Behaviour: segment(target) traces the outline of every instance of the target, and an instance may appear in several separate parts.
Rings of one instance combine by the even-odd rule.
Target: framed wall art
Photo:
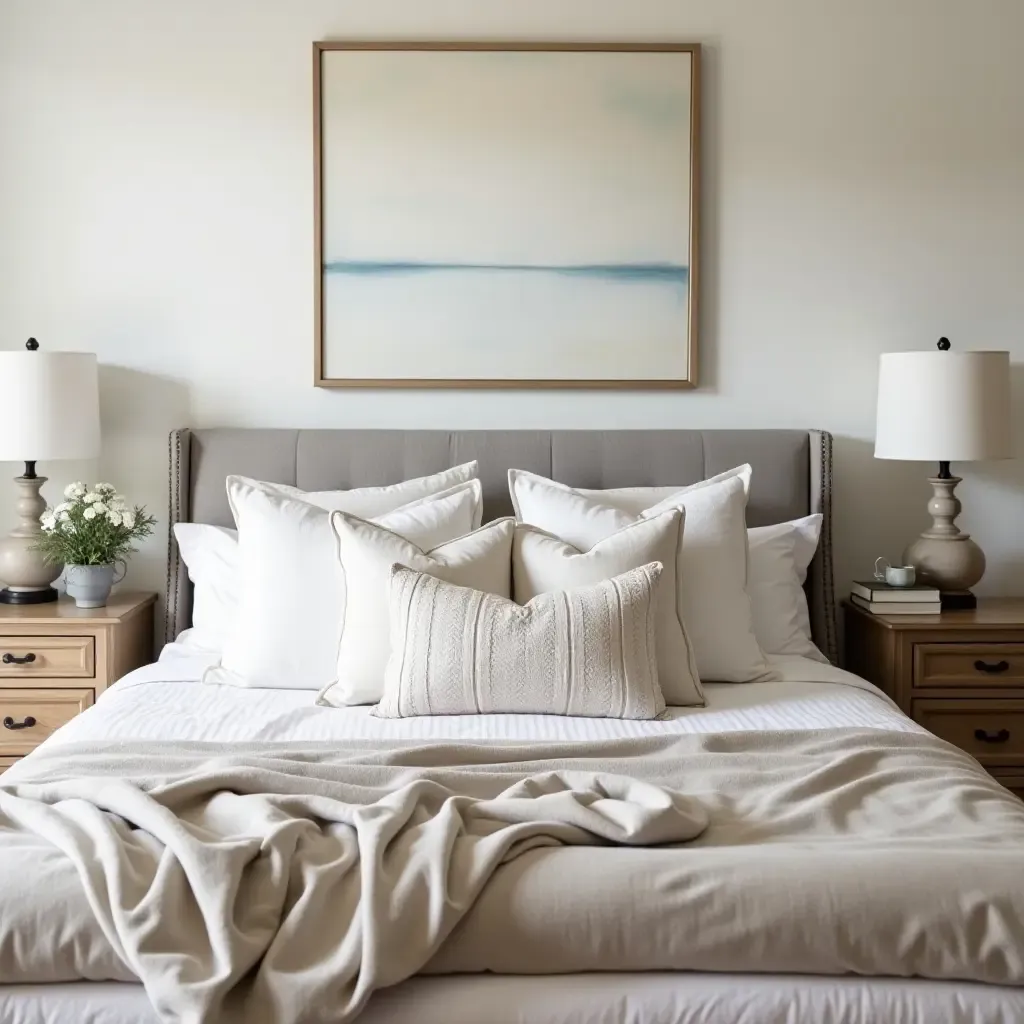
[[[314,43],[315,253],[315,384],[327,387],[679,388],[695,386],[697,343],[699,112],[700,47],[688,44],[331,42]]]

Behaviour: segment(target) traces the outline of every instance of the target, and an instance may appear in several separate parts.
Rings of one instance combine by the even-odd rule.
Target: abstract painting
[[[694,387],[696,380],[699,47],[695,45],[355,43],[314,43],[316,295],[315,383],[320,386],[417,387]]]

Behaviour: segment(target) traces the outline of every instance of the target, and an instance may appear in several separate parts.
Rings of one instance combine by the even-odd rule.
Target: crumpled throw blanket
[[[30,915],[39,934],[0,933],[0,982],[56,980],[32,976],[44,945],[53,970],[71,977],[138,977],[161,1019],[187,1024],[215,1022],[276,1023],[354,1019],[375,989],[396,984],[424,967],[502,866],[541,846],[644,846],[691,841],[708,826],[701,803],[665,787],[629,777],[560,767],[556,750],[549,769],[524,776],[511,765],[491,765],[471,746],[406,747],[388,750],[321,744],[225,747],[207,743],[81,744],[41,750],[0,778],[0,873],[24,880],[0,911],[9,920]],[[59,895],[73,872],[109,950],[71,919],[73,901]],[[47,892],[57,903],[48,919],[40,912]],[[126,970],[108,964],[113,952]]]

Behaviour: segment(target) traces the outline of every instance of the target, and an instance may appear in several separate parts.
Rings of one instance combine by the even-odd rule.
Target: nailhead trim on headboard
[[[189,433],[183,429],[170,432],[168,443],[168,516],[167,563],[166,572],[164,638],[165,643],[171,643],[179,631],[177,627],[177,620],[181,612],[179,600],[179,582],[181,573],[184,569],[174,536],[173,529],[174,525],[181,521],[180,462],[183,436]]]
[[[832,664],[838,664],[839,655],[836,622],[832,528],[833,441],[832,435],[826,431],[819,431],[821,449],[819,486],[822,499],[822,531],[820,540],[822,556],[821,567],[823,578],[823,594],[825,617],[824,627],[826,648],[823,652]]]

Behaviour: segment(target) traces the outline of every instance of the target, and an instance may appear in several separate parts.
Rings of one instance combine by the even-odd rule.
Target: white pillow
[[[749,558],[748,592],[751,600],[755,633],[763,650],[769,655],[796,655],[827,663],[827,659],[812,642],[807,598],[803,587],[809,566],[816,552],[822,523],[822,515],[814,514],[797,520],[748,530]]]
[[[391,485],[344,490],[304,491],[288,485],[269,483],[264,485],[284,495],[297,498],[330,511],[340,510],[370,521],[420,499],[448,492],[454,487],[478,478],[478,464],[476,460],[427,476],[415,478]],[[476,510],[476,529],[482,517],[482,499]]]
[[[577,489],[578,493],[602,504],[639,516],[655,505],[689,491],[735,477],[741,478],[745,489],[748,493],[752,467],[748,465],[742,465],[690,485],[680,486],[664,486],[632,487],[605,489]]]
[[[237,530],[204,524],[180,523],[174,526],[175,539],[193,585],[192,628],[184,631],[177,637],[177,642],[196,650],[218,652],[223,649],[224,639],[232,625],[238,602],[237,556]],[[477,476],[478,464],[473,461],[438,473],[387,486],[328,491],[306,492],[292,486],[262,481],[248,481],[280,494],[299,499],[330,511],[338,509],[367,518],[375,518],[428,497],[446,495]],[[482,516],[482,493],[477,490],[471,528],[479,527]]]
[[[198,651],[220,652],[227,631],[237,610],[238,596],[237,573],[237,531],[205,524],[179,523],[174,526],[175,539],[193,585],[192,627],[178,635],[176,642]]]
[[[421,715],[524,713],[653,720],[666,709],[659,686],[655,639],[656,589],[663,565],[655,562],[588,586],[540,594],[523,607],[506,598],[449,583],[396,564],[390,570],[390,612],[392,651],[386,667],[383,697],[373,713],[380,717],[397,718]]]
[[[337,511],[330,516],[336,539],[336,551],[352,597],[346,604],[333,682],[323,688],[317,702],[338,706],[379,702],[383,693],[384,676],[390,650],[389,605],[388,595],[391,567],[397,563],[459,585],[509,598],[511,590],[511,550],[516,522],[511,518],[496,520],[464,536],[436,546],[421,545],[381,524],[374,524]],[[461,642],[461,638],[451,637],[449,642]]]
[[[220,663],[204,675],[205,681],[245,686],[319,690],[334,679],[346,599],[346,580],[337,556],[329,512],[254,481],[239,477],[228,477],[228,496],[238,528],[238,609],[225,638]],[[381,517],[381,522],[429,548],[470,530],[481,491],[477,480],[456,486],[448,495],[425,497]]]
[[[743,682],[776,678],[754,634],[750,601],[746,590],[747,550],[745,512],[751,467],[744,466],[719,477],[680,490],[636,514],[601,503],[569,487],[524,471],[509,470],[510,491],[518,519],[546,530],[584,551],[639,518],[648,519],[672,507],[685,508],[686,524],[676,572],[679,605],[686,630],[694,650],[701,681]]]
[[[523,606],[540,594],[569,590],[603,581],[654,561],[670,567],[657,584],[657,624],[656,641],[659,681],[666,703],[677,706],[704,705],[704,698],[691,645],[679,613],[675,570],[684,536],[684,512],[680,509],[672,509],[646,520],[638,520],[597,543],[585,552],[537,527],[521,524],[516,529],[512,560],[513,595],[516,602]]]

